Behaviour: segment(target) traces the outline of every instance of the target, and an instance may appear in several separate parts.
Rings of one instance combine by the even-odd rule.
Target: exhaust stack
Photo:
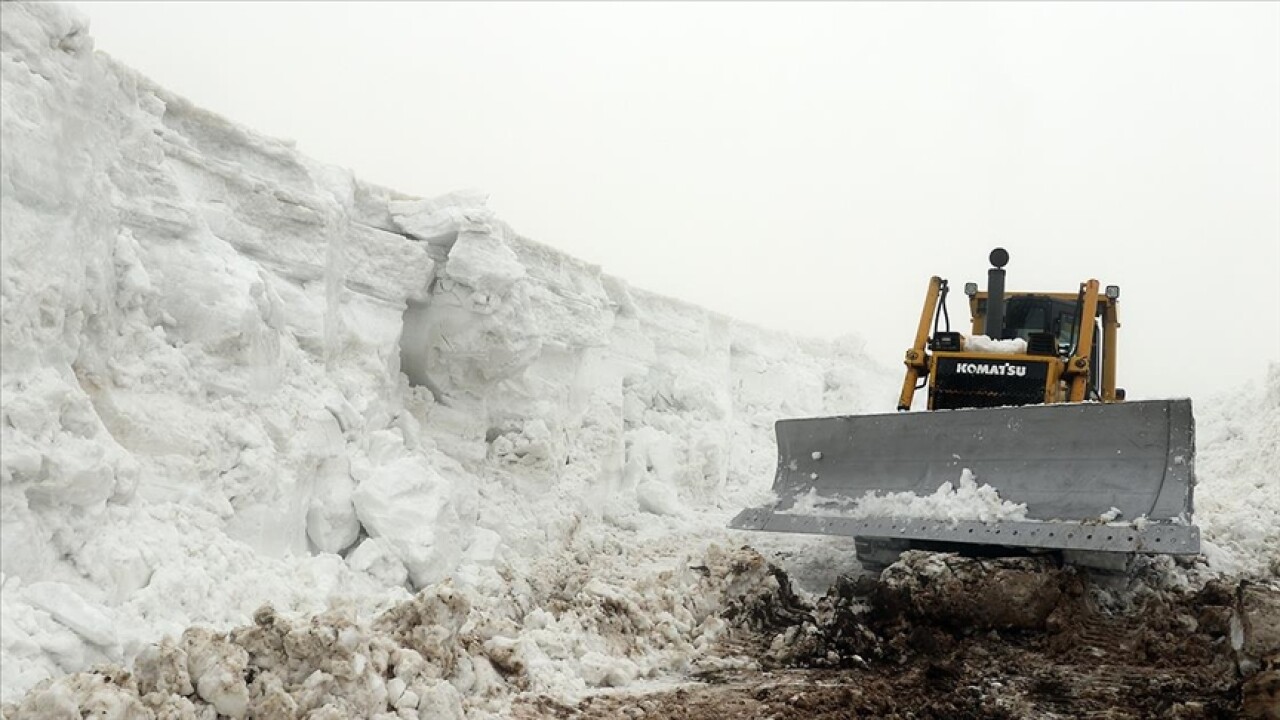
[[[989,260],[992,266],[988,272],[988,294],[986,316],[984,327],[985,334],[993,340],[998,340],[1002,339],[1004,320],[1004,303],[1005,273],[1004,266],[1009,260],[1009,253],[1002,248],[996,248],[989,254]]]

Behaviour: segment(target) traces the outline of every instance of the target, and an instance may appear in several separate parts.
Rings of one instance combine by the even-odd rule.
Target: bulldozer
[[[1065,562],[1123,571],[1137,554],[1198,555],[1201,535],[1192,521],[1194,484],[1194,422],[1190,399],[1125,401],[1125,390],[1116,387],[1119,287],[1089,279],[1074,292],[1005,292],[1006,250],[992,250],[985,293],[973,282],[964,285],[972,320],[969,335],[951,330],[947,308],[948,280],[931,277],[913,344],[905,353],[905,376],[895,413],[778,420],[775,424],[778,456],[773,503],[741,511],[729,525],[735,529],[853,536],[858,558],[865,566],[883,567],[907,549],[949,550],[981,555],[1059,552]],[[1001,501],[1021,511],[992,517],[958,517],[936,512],[912,516],[912,498],[929,496],[965,479],[991,487]],[[924,389],[923,410],[911,409]],[[908,501],[875,504],[877,498]]]

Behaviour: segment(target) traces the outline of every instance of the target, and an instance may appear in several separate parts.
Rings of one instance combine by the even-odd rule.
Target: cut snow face
[[[290,657],[309,657],[314,643],[332,643],[347,655],[307,692],[328,698],[384,663],[395,678],[352,691],[352,704],[382,693],[424,715],[502,706],[503,693],[527,687],[559,695],[687,671],[743,597],[770,585],[765,573],[734,550],[749,538],[723,529],[732,515],[767,498],[776,461],[772,425],[778,418],[890,410],[901,375],[872,363],[855,337],[829,342],[790,338],[632,287],[598,268],[520,236],[470,192],[423,200],[371,185],[199,108],[94,51],[85,19],[58,5],[0,3],[0,355],[0,697],[14,701],[39,682],[104,663],[130,664],[162,693],[190,686],[202,701],[233,717],[266,696],[288,705],[267,679],[242,687],[240,670],[284,646]],[[1256,394],[1232,400],[1204,441],[1198,518],[1225,570],[1266,573],[1276,550],[1275,437],[1264,428],[1280,394],[1269,391],[1263,425],[1255,425]],[[847,571],[851,554],[840,539],[751,538],[793,558],[811,578]],[[93,696],[104,682],[76,675],[78,686],[41,697],[55,704]],[[388,635],[421,658],[380,656]],[[386,621],[401,612],[434,622]],[[515,667],[523,684],[503,680]]]

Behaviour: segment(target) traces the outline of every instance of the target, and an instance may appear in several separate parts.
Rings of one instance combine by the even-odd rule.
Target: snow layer
[[[859,341],[817,342],[792,339],[634,288],[597,268],[517,235],[472,192],[422,200],[374,187],[187,103],[93,50],[85,19],[61,5],[0,4],[0,174],[2,407],[0,411],[0,693],[7,701],[43,679],[106,661],[124,662],[195,624],[221,629],[247,623],[265,602],[284,615],[347,608],[365,618],[444,581],[481,597],[504,597],[514,639],[547,628],[542,654],[572,659],[543,664],[541,687],[615,684],[687,661],[648,652],[649,639],[594,646],[594,630],[562,609],[640,583],[639,608],[668,590],[657,580],[710,527],[718,538],[732,511],[761,499],[773,471],[772,422],[782,416],[883,408],[893,379],[865,358]]]
[[[267,681],[241,689],[235,671],[258,651],[211,631],[250,625],[262,604],[303,658],[312,634],[348,649],[382,644],[375,618],[417,613],[418,646],[446,650],[384,683],[355,692],[376,705],[382,691],[400,716],[499,712],[507,694],[529,688],[560,695],[683,671],[697,661],[738,598],[768,584],[755,562],[718,548],[746,540],[722,528],[739,508],[763,504],[776,462],[771,424],[780,417],[888,410],[901,377],[868,360],[859,341],[810,342],[763,330],[642,290],[515,233],[473,192],[422,200],[368,184],[198,108],[94,51],[84,18],[58,5],[0,3],[0,395],[0,696],[11,701],[41,681],[103,662],[129,662],[184,714],[192,697],[232,715],[278,691]],[[1263,392],[1248,391],[1203,415],[1198,518],[1222,568],[1247,574],[1277,571],[1276,371]],[[849,567],[847,540],[752,536],[814,578]],[[130,700],[79,674],[27,697],[49,707],[128,713]],[[310,703],[366,676],[351,661],[317,675]]]
[[[971,352],[1007,354],[1026,354],[1027,344],[1026,340],[1018,338],[995,340],[985,335],[962,335],[962,346],[965,351]]]

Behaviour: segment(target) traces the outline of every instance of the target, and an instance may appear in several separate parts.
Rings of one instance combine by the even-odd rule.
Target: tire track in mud
[[[758,668],[701,673],[693,683],[660,692],[599,694],[570,706],[535,697],[514,707],[513,717],[588,720],[625,717],[694,720],[897,718],[964,720],[968,718],[1101,718],[1257,719],[1280,720],[1280,587],[1213,581],[1198,590],[1160,588],[1141,582],[1121,593],[1108,589],[1108,583],[1041,558],[973,559],[943,554],[909,553],[880,577],[840,581],[812,608],[789,607],[761,613],[722,648],[723,654],[753,657]],[[788,593],[779,593],[780,602],[797,603]]]

